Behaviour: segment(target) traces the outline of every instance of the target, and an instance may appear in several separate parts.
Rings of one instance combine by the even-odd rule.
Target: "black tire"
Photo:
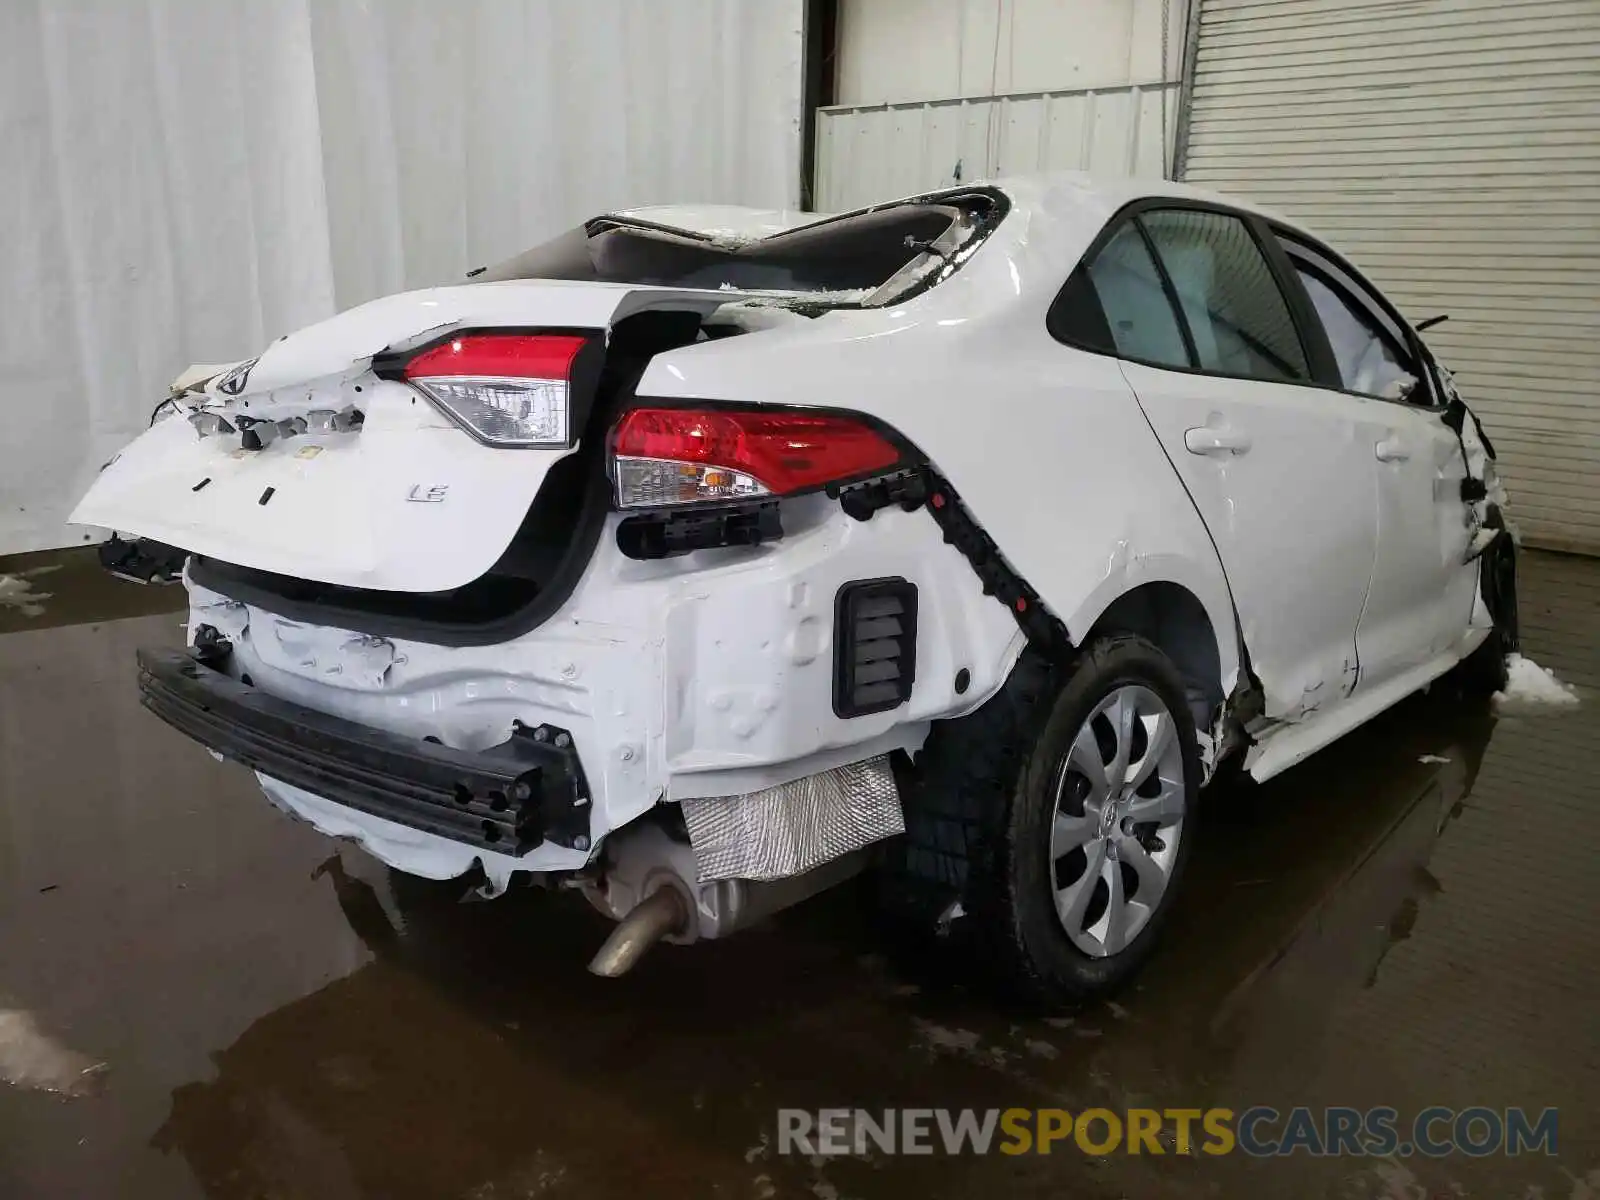
[[[1461,690],[1469,696],[1482,697],[1504,690],[1508,682],[1507,657],[1520,649],[1520,627],[1517,590],[1517,548],[1497,509],[1491,509],[1487,525],[1501,531],[1479,558],[1479,588],[1494,624],[1488,637],[1456,667],[1455,674]]]
[[[1062,671],[1031,652],[1025,654],[1000,692],[972,715],[936,726],[905,783],[906,835],[890,848],[882,892],[891,914],[924,930],[938,928],[952,952],[976,958],[1002,989],[1030,1003],[1056,1005],[1107,992],[1122,984],[1148,957],[1169,914],[1193,840],[1201,769],[1194,722],[1179,671],[1155,645],[1135,635],[1117,635],[1092,642]],[[1072,742],[1101,699],[1130,684],[1153,691],[1173,719],[1181,752],[1183,824],[1163,894],[1142,929],[1120,951],[1096,958],[1072,942],[1057,915],[1050,843],[1058,775]]]

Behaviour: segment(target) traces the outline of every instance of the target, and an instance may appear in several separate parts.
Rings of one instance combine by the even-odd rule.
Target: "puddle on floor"
[[[389,873],[271,810],[242,769],[219,765],[138,708],[131,664],[135,645],[182,636],[168,614],[0,637],[0,1008],[24,1012],[55,1046],[109,1068],[83,1097],[0,1086],[0,1195],[480,1197],[564,1195],[883,1197],[1518,1196],[1579,1200],[1600,1160],[1600,1027],[1591,1014],[1600,971],[1600,790],[1592,747],[1600,742],[1600,706],[1516,717],[1419,696],[1270,784],[1207,797],[1182,907],[1150,967],[1115,1000],[1045,1017],[1010,1012],[958,972],[886,945],[866,921],[860,894],[840,890],[729,942],[658,950],[624,981],[594,979],[583,968],[608,926],[573,896],[523,892],[492,903],[444,904],[435,889]],[[1247,1107],[1252,1105],[1559,1106],[1559,1156],[1403,1161],[1086,1156],[1070,1145],[1045,1156],[807,1158],[777,1154],[778,1107]],[[1600,564],[1541,566],[1552,592],[1529,591],[1529,654],[1588,689],[1597,682],[1589,602]]]

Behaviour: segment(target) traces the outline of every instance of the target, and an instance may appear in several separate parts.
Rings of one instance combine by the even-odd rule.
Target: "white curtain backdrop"
[[[601,211],[638,204],[708,202],[797,207],[803,0],[0,0],[0,554],[83,542],[64,519],[98,468],[144,426],[171,378],[190,362],[246,358],[283,333],[384,292],[459,279],[468,268],[510,255]]]

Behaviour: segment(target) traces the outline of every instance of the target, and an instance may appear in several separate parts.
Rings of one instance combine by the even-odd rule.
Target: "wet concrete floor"
[[[606,927],[571,898],[524,892],[493,903],[443,904],[268,808],[243,770],[219,764],[138,708],[130,656],[137,644],[181,639],[177,613],[115,617],[180,603],[181,593],[83,577],[29,618],[0,610],[10,633],[0,638],[0,1066],[21,1084],[0,1085],[0,1197],[747,1197],[1480,1196],[1588,1200],[1600,1194],[1600,784],[1600,562],[1529,554],[1524,569],[1525,650],[1584,691],[1577,709],[1492,712],[1419,696],[1265,787],[1237,787],[1208,799],[1182,908],[1151,966],[1114,1002],[1046,1018],[1014,1014],[936,966],[885,953],[849,892],[831,894],[727,943],[659,951],[624,981],[598,981],[583,970]],[[1087,1156],[1067,1142],[1046,1156],[804,1158],[775,1153],[778,1107],[1247,1107],[1255,1105],[1560,1108],[1556,1156],[1253,1160],[1243,1156]]]

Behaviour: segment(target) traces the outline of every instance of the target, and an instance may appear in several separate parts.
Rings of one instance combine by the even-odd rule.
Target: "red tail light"
[[[892,468],[902,458],[899,449],[865,421],[845,415],[756,409],[716,411],[642,408],[626,413],[615,430],[613,449],[618,506],[628,508],[795,494]]]
[[[534,378],[553,381],[568,381],[573,360],[586,341],[585,337],[568,335],[475,333],[460,336],[439,344],[415,356],[406,363],[404,374],[407,379],[469,376],[519,378]]]
[[[571,444],[569,384],[573,361],[587,340],[579,335],[485,333],[465,333],[421,352],[405,363],[403,376],[474,436],[491,445],[513,447],[563,447]]]

